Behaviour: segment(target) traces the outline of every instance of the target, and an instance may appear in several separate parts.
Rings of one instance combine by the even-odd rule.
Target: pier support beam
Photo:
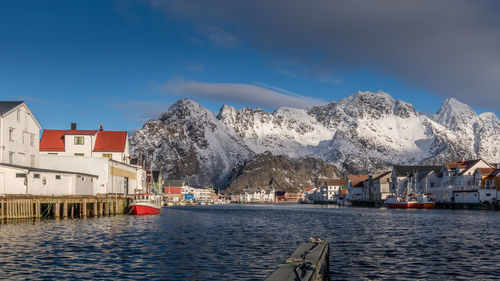
[[[63,217],[66,218],[68,217],[68,203],[66,199],[63,204]]]
[[[55,203],[53,204],[54,218],[59,218],[60,214],[60,205],[58,201],[57,203]]]
[[[84,199],[82,205],[82,210],[83,216],[81,217],[86,218],[87,216],[87,201],[88,200]]]
[[[97,208],[98,210],[97,205],[97,200],[95,200],[92,204],[93,208],[92,215],[93,217],[97,217],[98,215]]]

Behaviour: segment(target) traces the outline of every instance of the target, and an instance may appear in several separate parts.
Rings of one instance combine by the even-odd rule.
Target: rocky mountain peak
[[[459,127],[466,125],[471,126],[473,124],[478,122],[478,116],[474,110],[470,107],[454,98],[447,98],[442,105],[434,117],[434,120],[440,124],[453,130],[459,129]]]

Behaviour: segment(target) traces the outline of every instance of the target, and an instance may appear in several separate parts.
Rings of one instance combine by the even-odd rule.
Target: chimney
[[[77,128],[77,123],[71,123],[71,130],[76,130]]]
[[[99,131],[103,131],[103,126],[101,123],[99,126]]]

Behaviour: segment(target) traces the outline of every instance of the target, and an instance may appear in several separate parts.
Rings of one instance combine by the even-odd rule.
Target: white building
[[[67,170],[57,170],[44,168],[40,168],[39,157],[39,137],[40,125],[24,102],[20,101],[13,102],[9,101],[2,101],[0,104],[0,194],[5,195],[85,195],[95,188],[97,177],[95,174],[77,173]]]
[[[196,202],[209,202],[213,201],[214,190],[211,188],[195,187],[187,186],[183,186],[182,189],[182,193],[185,194],[193,194],[193,200]]]
[[[332,202],[336,201],[339,197],[341,193],[342,188],[347,188],[348,183],[346,179],[344,178],[341,178],[337,179],[327,179],[325,180],[323,185],[320,189],[319,192],[321,197],[320,201],[328,202]]]
[[[41,167],[58,170],[67,171],[74,171],[98,176],[97,183],[90,195],[105,194],[121,194],[125,195],[132,194],[143,189],[146,177],[145,171],[139,166],[129,164],[129,149],[127,131],[104,131],[101,126],[99,130],[77,130],[74,122],[70,130],[45,130],[40,141],[40,153],[39,160]]]
[[[275,200],[275,191],[274,189],[270,190],[260,189],[245,189],[240,195],[240,200],[243,202],[274,202]]]
[[[482,159],[468,160],[462,159],[462,161],[454,162],[446,162],[445,164],[441,169],[441,179],[439,187],[431,189],[431,191],[435,196],[437,202],[473,203],[480,203],[480,182],[477,182],[476,178],[476,174],[477,169],[488,168],[493,168],[493,166]],[[485,192],[483,198],[488,197]]]
[[[39,146],[38,142],[41,126],[23,101],[0,101],[0,163],[5,163],[23,166],[37,167],[37,158]]]
[[[76,156],[101,158],[105,157],[123,163],[130,163],[129,145],[127,131],[104,131],[101,124],[99,130],[77,130],[76,123],[71,123],[71,130],[44,130],[40,143],[40,154],[66,156]]]

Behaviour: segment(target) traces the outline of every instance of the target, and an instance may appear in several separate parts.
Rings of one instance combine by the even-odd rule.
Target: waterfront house
[[[94,189],[98,176],[91,173],[79,173],[66,170],[50,169],[39,164],[39,134],[41,126],[25,103],[21,101],[0,101],[0,194],[23,195],[80,195],[85,194]]]
[[[98,176],[97,183],[92,193],[87,195],[106,194],[119,194],[126,195],[144,190],[146,177],[145,171],[142,167],[129,164],[129,149],[127,132],[123,131],[104,131],[101,125],[99,130],[78,130],[74,122],[69,130],[44,130],[40,142],[40,154],[39,159],[40,165],[46,168],[64,171],[74,171]]]
[[[169,201],[183,201],[185,198],[184,194],[188,192],[184,189],[186,189],[186,185],[184,180],[164,180],[163,185],[163,196]]]
[[[416,166],[393,166],[392,176],[392,181],[391,192],[398,194],[408,194],[414,192],[420,192],[420,188],[418,178],[418,174],[424,175],[428,172],[433,171],[438,172],[441,170],[441,166]]]
[[[37,167],[38,143],[41,126],[23,101],[0,101],[0,163],[4,163],[28,167]]]
[[[315,193],[317,192],[318,188],[314,188],[310,187],[308,189],[307,187],[304,193],[304,200],[308,203],[314,203],[315,199]]]
[[[439,191],[434,191],[438,202],[472,203],[476,204],[480,202],[479,189],[477,179],[476,170],[479,168],[493,168],[493,166],[482,159],[467,160],[463,159],[461,161],[453,162],[445,162],[444,166],[441,168],[442,178]]]
[[[390,193],[391,179],[392,172],[388,170],[388,172],[376,174],[374,175],[370,175],[368,180],[363,181],[364,189],[363,196],[365,201],[370,201],[385,200]]]
[[[241,202],[274,202],[275,200],[275,193],[274,189],[270,190],[262,189],[244,189],[240,194],[240,198]]]
[[[364,197],[364,186],[365,186],[364,182],[368,180],[369,180],[369,175],[359,174],[357,175],[348,175],[347,178],[348,188],[347,195],[347,199],[351,201],[363,201]]]
[[[346,190],[348,184],[346,179],[344,178],[338,178],[336,179],[325,179],[322,187],[321,188],[322,200],[326,202],[334,202],[341,194],[342,190]]]

